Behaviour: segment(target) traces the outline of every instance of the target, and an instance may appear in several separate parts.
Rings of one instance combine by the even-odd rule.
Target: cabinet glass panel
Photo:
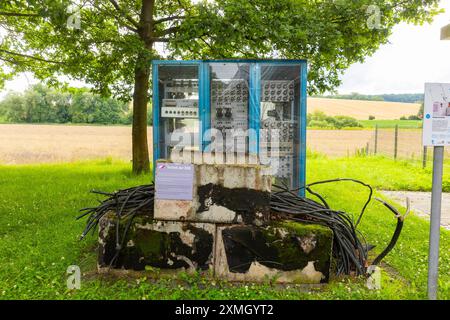
[[[172,151],[195,151],[199,150],[199,90],[198,71],[199,69],[197,65],[163,65],[158,68],[159,80],[160,132],[160,158],[169,158]]]
[[[248,128],[249,88],[249,63],[211,63],[209,67],[210,68],[211,128],[216,129],[216,134],[221,134],[223,138],[222,143],[222,150],[229,154],[239,153],[243,154],[247,152],[247,141],[246,132]],[[211,148],[218,152],[217,145]]]
[[[298,182],[296,177],[298,177],[299,133],[300,87],[300,65],[261,65],[260,104],[260,113],[261,117],[260,122],[260,153],[261,161],[270,164],[275,180],[275,184],[283,185],[292,189],[298,187]]]

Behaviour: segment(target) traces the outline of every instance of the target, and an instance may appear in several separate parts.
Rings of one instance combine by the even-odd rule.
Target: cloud
[[[382,46],[372,57],[368,57],[365,63],[359,63],[350,67],[342,77],[343,83],[337,90],[341,93],[347,93],[356,92],[368,94],[395,93],[414,93],[423,92],[425,82],[450,82],[450,41],[440,41],[440,29],[450,23],[450,0],[441,1],[441,6],[447,11],[434,18],[433,24],[427,24],[420,26],[416,26],[404,23],[397,25],[394,29],[389,44]]]

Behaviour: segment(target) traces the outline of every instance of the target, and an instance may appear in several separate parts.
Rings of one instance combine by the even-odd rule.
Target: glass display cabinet
[[[225,159],[239,154],[256,156],[260,164],[270,165],[275,184],[299,190],[300,195],[305,193],[301,188],[305,183],[306,133],[306,99],[307,65],[305,60],[206,60],[184,61],[159,60],[152,63],[153,83],[153,160],[169,159],[174,151],[204,152],[223,153]]]

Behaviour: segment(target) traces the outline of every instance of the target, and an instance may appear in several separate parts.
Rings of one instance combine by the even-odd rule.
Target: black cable
[[[333,256],[336,262],[336,274],[365,274],[368,256],[368,248],[364,238],[357,228],[368,205],[372,198],[373,190],[370,185],[356,179],[343,178],[318,181],[291,191],[287,186],[273,186],[280,189],[271,193],[270,204],[271,213],[282,219],[305,223],[315,223],[330,228],[333,233]],[[121,190],[113,193],[94,191],[92,192],[109,197],[101,202],[99,206],[80,209],[82,213],[77,219],[88,216],[85,228],[80,238],[84,238],[90,231],[94,232],[100,221],[108,212],[115,212],[117,217],[116,228],[116,252],[110,263],[110,267],[115,263],[125,242],[127,234],[134,218],[144,208],[148,208],[148,212],[153,216],[153,208],[155,193],[154,185],[150,184]],[[370,190],[368,198],[363,207],[356,222],[352,218],[347,212],[332,210],[326,201],[320,194],[312,190],[310,186],[343,181],[350,181],[363,185]],[[394,238],[386,250],[376,259],[377,263],[391,250],[398,238],[402,224],[398,223]],[[319,199],[322,203],[317,202],[311,199],[301,197],[296,193],[303,188]],[[125,217],[129,218],[121,235],[119,232],[119,221]]]

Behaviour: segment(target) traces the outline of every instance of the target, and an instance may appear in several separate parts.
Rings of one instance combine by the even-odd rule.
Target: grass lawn
[[[366,289],[364,280],[347,277],[332,280],[329,284],[319,288],[306,288],[296,286],[282,287],[266,283],[258,285],[248,284],[232,284],[220,281],[215,281],[203,276],[180,273],[176,276],[164,276],[154,281],[155,272],[149,271],[138,276],[117,277],[95,275],[95,236],[80,242],[78,238],[84,226],[84,221],[75,221],[77,209],[95,204],[98,197],[88,193],[92,188],[109,191],[150,182],[150,177],[131,177],[129,163],[104,160],[66,164],[14,166],[0,166],[0,299],[226,299],[426,299],[428,222],[412,215],[406,220],[404,230],[397,246],[384,262],[381,291]],[[310,154],[308,165],[308,178],[310,182],[324,178],[347,177],[360,178],[376,186],[392,189],[407,188],[414,190],[428,190],[431,186],[429,169],[423,170],[415,166],[378,158],[328,159]],[[379,204],[371,203],[360,227],[368,242],[377,245],[376,250],[382,250],[391,237],[395,224],[394,216]],[[334,208],[346,210],[356,214],[360,209],[367,191],[346,182],[314,188],[323,193]],[[450,232],[443,230],[441,241],[440,282],[440,299],[450,299]],[[71,265],[81,266],[82,281],[80,290],[70,291],[66,289],[66,268]],[[444,179],[449,182],[449,169]]]
[[[376,124],[380,128],[395,128],[396,124],[401,129],[418,129],[422,128],[422,120],[359,120],[359,121],[363,126],[365,128],[375,128]]]
[[[382,156],[339,158],[330,159],[319,154],[308,153],[307,169],[308,173],[308,177],[310,181],[344,177],[359,179],[378,189],[391,190],[431,191],[432,179],[432,165],[429,165],[423,170],[421,161],[399,160],[396,161]],[[443,188],[443,192],[450,192],[450,159],[445,159],[444,165]]]

